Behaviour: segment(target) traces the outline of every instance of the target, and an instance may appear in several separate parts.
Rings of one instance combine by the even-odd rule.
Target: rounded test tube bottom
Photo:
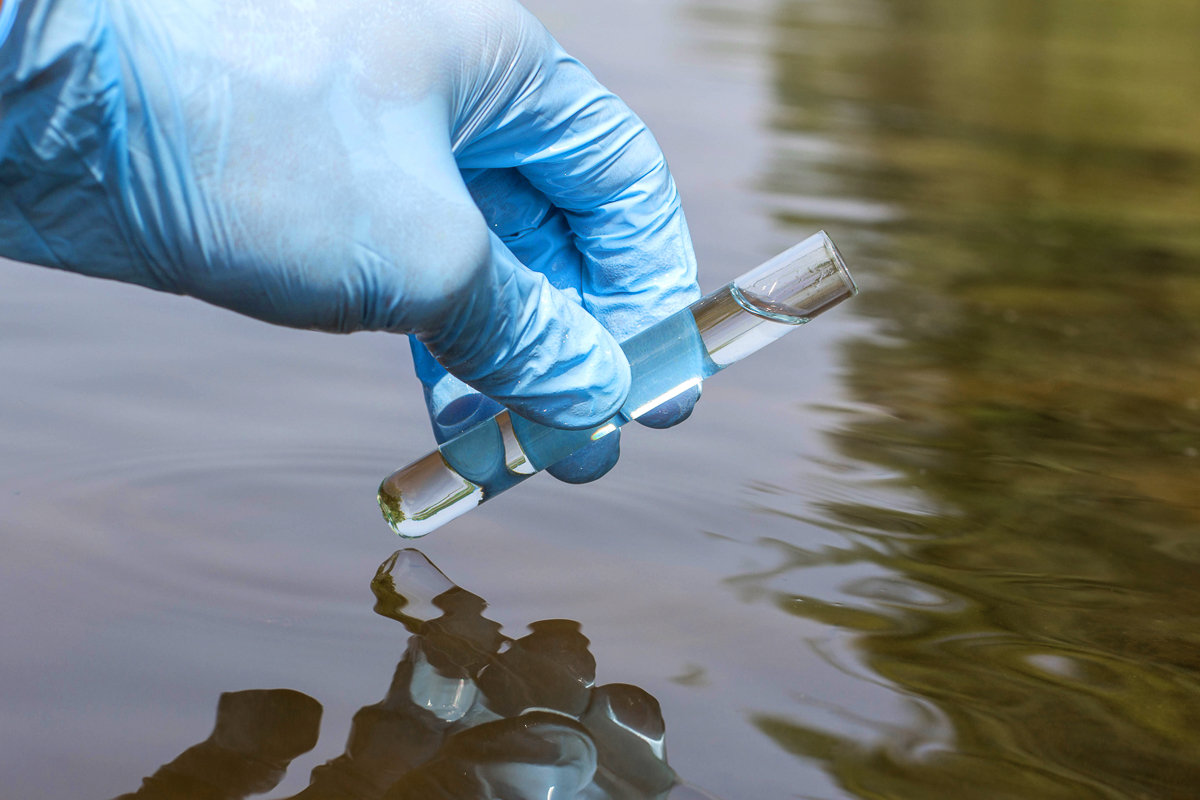
[[[378,496],[379,505],[388,524],[399,535],[406,538],[419,538],[475,508],[483,499],[483,488],[461,476],[447,463],[440,450],[435,450],[419,460],[393,473],[380,486]]]

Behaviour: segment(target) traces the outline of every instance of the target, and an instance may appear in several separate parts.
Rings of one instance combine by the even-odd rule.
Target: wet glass
[[[619,467],[599,483],[577,488],[542,480],[492,501],[421,542],[423,553],[457,584],[485,599],[499,637],[523,638],[531,620],[573,620],[589,641],[597,685],[635,686],[659,704],[671,772],[718,797],[911,798],[1192,798],[1200,781],[1197,568],[1200,558],[1200,142],[1200,5],[1169,0],[787,0],[548,2],[529,3],[559,39],[647,121],[667,153],[685,203],[707,292],[821,227],[839,244],[863,291],[856,300],[710,384],[692,419],[675,430],[630,430]],[[292,759],[268,797],[302,793],[315,769],[344,756],[354,715],[386,696],[411,634],[374,611],[368,579],[397,545],[372,500],[380,476],[433,445],[402,342],[387,336],[334,337],[276,329],[177,298],[31,268],[0,264],[0,633],[0,779],[9,795],[45,799],[118,796],[210,735],[220,695],[227,710],[291,707],[297,736],[274,752],[282,758],[309,743],[315,701],[322,707],[316,744]],[[430,679],[424,709],[454,716],[468,684]],[[430,620],[440,583],[415,593],[410,615]]]

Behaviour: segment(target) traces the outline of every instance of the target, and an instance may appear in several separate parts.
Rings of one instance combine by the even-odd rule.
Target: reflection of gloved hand
[[[441,749],[446,732],[476,706],[475,677],[507,639],[500,634],[500,625],[481,616],[487,603],[450,582],[436,567],[416,551],[398,551],[381,565],[370,585],[376,599],[375,612],[401,622],[415,634],[397,668],[383,701],[360,709],[355,715],[344,754],[315,769],[309,786],[293,800],[378,800],[397,780],[433,759]],[[393,571],[409,584],[399,592]],[[423,615],[441,612],[439,617],[424,620]]]
[[[314,747],[317,741],[321,712],[321,705],[313,698],[296,691],[281,689],[223,693],[219,701],[215,728],[207,740],[190,748],[144,781],[140,789],[117,800],[236,800],[271,790],[279,783],[291,761]]]
[[[530,624],[530,634],[512,641],[501,635],[497,624],[484,617],[486,602],[455,585],[417,550],[397,551],[381,565],[371,584],[376,612],[401,622],[414,634],[383,702],[359,711],[346,754],[314,772],[312,786],[295,799],[338,797],[379,798],[383,785],[394,782],[387,799],[441,797],[474,800],[495,797],[549,797],[580,800],[662,800],[669,792],[686,791],[666,761],[663,718],[657,700],[640,688],[618,684],[595,687],[596,663],[577,621],[545,620]]]
[[[630,372],[616,342],[696,298],[694,260],[677,194],[658,147],[639,120],[562,50],[528,12],[511,0],[365,0],[300,4],[285,0],[18,0],[13,30],[0,49],[0,252],[7,257],[188,295],[273,323],[341,332],[372,330],[412,333],[438,361],[418,359],[435,418],[449,431],[462,414],[453,391],[439,391],[438,366],[528,418],[561,427],[586,427],[608,418],[625,398]]]

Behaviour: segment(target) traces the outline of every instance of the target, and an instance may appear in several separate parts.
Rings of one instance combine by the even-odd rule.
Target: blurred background
[[[515,638],[534,620],[574,619],[590,642],[598,681],[639,685],[662,705],[670,765],[687,780],[723,798],[1191,798],[1200,784],[1200,172],[1200,4],[1179,0],[536,0],[526,3],[564,44],[650,124],[680,184],[707,292],[822,227],[836,240],[864,290],[859,298],[711,381],[692,421],[672,431],[629,430],[620,465],[598,484],[571,488],[540,477],[419,542],[421,549]],[[0,265],[0,715],[0,780],[11,797],[56,799],[120,795],[208,733],[221,692],[288,687],[323,703],[320,737],[271,797],[299,792],[313,767],[342,753],[352,714],[383,696],[407,636],[372,611],[374,570],[398,545],[374,506],[377,481],[433,445],[404,340],[384,335],[328,336],[269,327],[193,301],[6,262]]]

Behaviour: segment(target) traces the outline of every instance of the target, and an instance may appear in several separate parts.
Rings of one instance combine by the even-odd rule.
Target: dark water
[[[630,685],[660,707],[673,772],[721,798],[1195,798],[1200,790],[1200,345],[1200,5],[1179,0],[945,0],[549,3],[530,3],[559,37],[652,124],[680,180],[708,291],[822,226],[838,243],[864,291],[857,299],[712,380],[693,419],[677,431],[633,431],[615,473],[584,489],[534,479],[421,543],[421,549],[517,641],[536,620],[571,620],[551,630],[586,637],[597,686]],[[300,793],[314,769],[344,753],[353,715],[389,697],[409,632],[373,611],[375,569],[397,546],[372,501],[378,479],[432,444],[402,343],[386,336],[333,337],[274,329],[181,299],[5,263],[0,283],[0,784],[11,798],[115,797],[209,735],[221,693],[288,688],[290,693],[236,695],[224,705],[281,703],[316,745],[295,757],[271,797]]]

